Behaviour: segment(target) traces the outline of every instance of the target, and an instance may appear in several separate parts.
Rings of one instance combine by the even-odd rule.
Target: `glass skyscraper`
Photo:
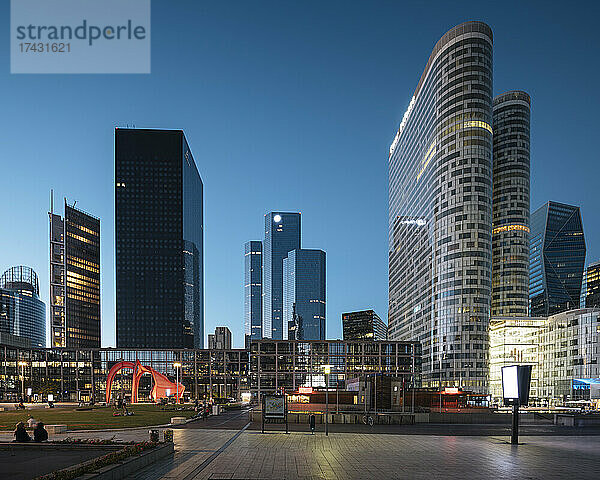
[[[38,347],[46,347],[46,313],[45,304],[39,299],[39,283],[37,274],[30,267],[22,266],[17,266],[9,269],[0,277],[0,332],[6,333],[27,339],[31,342],[31,346]]]
[[[531,214],[529,303],[531,316],[548,316],[579,307],[584,269],[586,250],[580,207],[550,201]]]
[[[492,316],[528,316],[529,278],[530,163],[530,96],[522,91],[510,91],[495,97],[493,103],[493,157],[492,248],[492,293],[491,312]]]
[[[587,266],[585,270],[582,284],[581,303],[581,308],[596,308],[600,307],[600,262],[596,262]]]
[[[283,261],[283,313],[284,339],[307,340],[325,340],[326,336],[326,255],[324,251],[311,249],[297,249],[289,252],[287,256]]]
[[[244,246],[244,317],[244,322],[246,342],[253,340],[258,340],[262,338],[262,241],[247,241]]]
[[[203,184],[183,131],[179,130],[119,129],[115,131],[115,148],[116,290],[116,306],[117,346],[131,348],[204,348]]]
[[[389,308],[388,339],[420,341],[423,349],[422,382],[424,386],[454,386],[487,393],[488,375],[488,329],[491,299],[492,151],[492,30],[482,22],[467,22],[451,29],[435,45],[390,148],[389,159]]]
[[[371,340],[380,341],[387,340],[387,327],[380,317],[376,314],[374,310],[359,311],[344,313],[342,314],[343,336],[344,341],[357,340]]]
[[[50,219],[50,324],[51,338],[50,342],[53,347],[92,348],[101,346],[100,267],[100,219],[89,214],[64,201],[64,218],[53,212],[53,198],[49,217]]]
[[[265,215],[265,235],[263,243],[263,270],[262,275],[263,287],[262,308],[263,306],[262,332],[263,338],[284,339],[283,314],[283,259],[287,257],[288,252],[301,248],[301,217],[300,213],[271,212]]]

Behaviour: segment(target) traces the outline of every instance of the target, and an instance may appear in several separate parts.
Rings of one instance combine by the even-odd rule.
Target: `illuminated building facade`
[[[586,252],[586,248],[580,210],[578,207],[550,201],[531,214],[529,307],[531,316],[547,316],[573,309],[580,305],[580,300]]]
[[[326,336],[326,255],[324,251],[312,249],[297,249],[289,252],[283,260],[283,313],[284,339],[311,340],[325,340]]]
[[[203,184],[184,134],[182,130],[115,129],[115,154],[116,284],[116,341],[118,347],[135,348],[201,348],[204,344],[203,191]]]
[[[275,392],[283,389],[287,392],[294,392],[301,388],[325,388],[324,365],[329,365],[328,388],[346,390],[346,380],[367,375],[389,376],[401,379],[403,384],[413,387],[420,387],[421,346],[416,342],[400,342],[346,341],[338,340],[316,341],[272,340],[251,341],[250,356],[250,384],[252,395],[259,400],[262,394]]]
[[[586,268],[582,285],[581,304],[581,308],[600,308],[600,262],[596,262],[591,264]]]
[[[249,241],[245,243],[244,250],[244,322],[246,342],[253,340],[262,338],[262,241]],[[250,344],[246,343],[247,347]]]
[[[509,365],[531,365],[532,369],[530,389],[530,396],[532,403],[536,403],[539,398],[538,386],[540,363],[540,332],[547,319],[543,317],[523,317],[507,316],[505,317],[492,317],[490,323],[490,393],[494,401],[501,402],[503,397],[502,392],[501,367]]]
[[[423,386],[456,387],[486,393],[488,385],[488,331],[491,297],[492,155],[492,30],[482,22],[467,22],[448,31],[435,46],[390,148],[389,161],[389,306],[388,339],[419,341],[423,347]]]
[[[179,375],[179,381],[185,388],[183,396],[186,401],[192,399],[207,400],[219,398],[225,399],[230,398],[240,401],[244,392],[249,393],[249,352],[241,349],[212,350],[202,349],[146,349],[84,348],[80,349],[68,348],[18,348],[0,344],[0,370],[4,378],[0,385],[0,400],[14,402],[21,396],[21,371],[25,389],[32,388],[32,400],[46,401],[48,393],[53,392],[55,401],[104,401],[106,397],[107,378],[111,368],[120,362],[140,363],[164,375],[173,383]],[[130,402],[135,372],[128,370],[121,370],[112,383],[112,398],[120,396]],[[144,375],[139,379],[138,402],[150,402],[153,382],[151,375]]]
[[[14,342],[21,340],[36,347],[44,347],[46,343],[46,307],[39,297],[39,283],[37,274],[31,268],[24,266],[18,266],[8,269],[0,278],[0,333],[8,334],[7,338]]]
[[[510,91],[496,97],[493,102],[493,190],[492,213],[492,291],[491,316],[527,316],[529,301],[529,248],[530,192],[530,98],[527,93],[520,91]]]
[[[54,347],[87,348],[100,347],[101,335],[100,327],[101,321],[100,296],[100,222],[98,218],[68,204],[64,199],[64,218],[53,212],[53,199],[50,214],[50,344]]]
[[[380,317],[376,314],[374,310],[364,310],[354,312],[342,313],[343,339],[346,341],[369,340],[382,341],[387,339],[387,327]]]
[[[262,306],[263,310],[262,321],[262,336],[265,338],[284,339],[283,308],[283,259],[287,257],[288,253],[293,250],[300,249],[301,237],[301,217],[300,213],[271,212],[265,215],[265,233],[262,257],[263,261],[262,280],[263,287]]]

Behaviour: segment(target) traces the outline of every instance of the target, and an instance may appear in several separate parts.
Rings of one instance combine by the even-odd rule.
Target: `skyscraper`
[[[586,251],[581,215],[579,207],[550,201],[531,214],[530,267],[530,275],[529,296],[531,316],[548,316],[579,307]]]
[[[245,243],[244,250],[245,254],[244,265],[245,270],[244,277],[244,321],[246,342],[253,340],[262,338],[262,241],[249,241]]]
[[[343,337],[344,341],[348,341],[355,340],[359,341],[368,340],[382,341],[387,339],[387,327],[373,309],[369,310],[342,313]]]
[[[15,266],[4,272],[0,279],[0,332],[29,340],[31,345],[37,347],[46,347],[46,315],[45,304],[39,299],[39,283],[37,275],[30,267],[22,266]]]
[[[100,220],[89,214],[64,201],[64,218],[54,212],[52,199],[51,198],[50,225],[50,317],[51,343],[53,347],[90,348],[101,346],[100,270]]]
[[[488,380],[488,330],[491,296],[492,100],[492,30],[482,22],[466,22],[448,31],[435,45],[390,148],[389,161],[389,315],[388,338],[392,340],[414,340],[422,342],[422,377],[424,386],[461,386],[474,391],[486,392]]]
[[[283,315],[284,339],[313,340],[325,340],[326,336],[326,255],[324,251],[311,249],[297,249],[289,252],[287,256],[283,261]],[[290,335],[290,329],[295,333]]]
[[[263,244],[263,270],[262,274],[263,288],[262,307],[263,305],[262,334],[264,338],[283,339],[284,334],[283,319],[283,259],[287,257],[288,253],[293,250],[300,249],[301,237],[301,218],[300,213],[271,212],[265,215],[265,236]]]
[[[230,350],[232,342],[232,335],[230,330],[226,327],[215,327],[215,334],[208,334],[208,348],[212,350]]]
[[[596,262],[587,266],[584,273],[584,277],[582,285],[581,302],[580,308],[596,308],[600,307],[600,262]]]
[[[529,278],[530,161],[530,98],[527,93],[520,91],[510,91],[496,97],[493,102],[493,191],[492,214],[492,295],[491,312],[492,316],[528,316]]]
[[[116,298],[117,347],[179,348],[184,347],[203,348],[204,334],[203,214],[203,184],[184,134],[182,130],[115,129]]]

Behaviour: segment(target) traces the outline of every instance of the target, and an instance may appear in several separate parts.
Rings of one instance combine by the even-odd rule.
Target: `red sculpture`
[[[106,396],[106,403],[110,402],[111,389],[114,378],[119,371],[125,368],[134,370],[133,377],[131,399],[131,403],[137,403],[138,399],[137,392],[138,394],[139,380],[144,373],[151,373],[154,383],[151,393],[152,400],[156,402],[161,398],[167,397],[171,394],[175,394],[178,404],[186,387],[180,383],[175,383],[170,381],[166,376],[147,366],[143,366],[137,359],[135,363],[125,361],[117,362],[110,370],[107,377]]]

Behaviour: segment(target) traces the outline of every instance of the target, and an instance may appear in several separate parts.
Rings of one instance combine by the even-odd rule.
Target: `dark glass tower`
[[[354,340],[359,341],[369,340],[382,341],[387,339],[387,327],[374,310],[359,311],[344,313],[342,314],[343,336],[344,341],[350,341]]]
[[[531,316],[548,316],[579,307],[586,251],[581,215],[578,207],[550,201],[531,214],[530,271],[529,299]]]
[[[582,286],[581,303],[581,308],[596,308],[600,307],[600,262],[596,262],[587,266],[584,274],[584,278]]]
[[[529,278],[530,165],[530,98],[527,93],[520,91],[510,91],[496,97],[493,103],[493,154],[492,251],[492,293],[491,312],[492,316],[528,316]]]
[[[50,315],[51,345],[55,347],[92,348],[101,346],[100,265],[100,220],[89,214],[68,204],[64,199],[64,218],[54,212],[51,204],[50,221],[50,296],[51,310]]]
[[[300,249],[301,225],[301,218],[300,213],[271,212],[265,215],[265,236],[263,244],[263,323],[262,334],[264,338],[283,339],[284,330],[283,323],[283,259],[287,257],[289,251]]]
[[[182,130],[115,129],[115,142],[116,294],[117,347],[152,348],[204,348],[203,267],[203,184],[184,134]]]
[[[390,340],[420,341],[422,345],[422,383],[424,387],[453,386],[487,394],[488,376],[488,331],[491,299],[492,145],[493,35],[489,26],[481,22],[467,22],[450,29],[435,45],[401,122],[389,151],[389,305],[388,336]]]
[[[0,332],[28,339],[33,347],[46,347],[46,315],[45,304],[39,299],[39,283],[37,275],[31,268],[23,266],[9,268],[0,278]]]
[[[287,256],[283,261],[283,311],[284,339],[311,340],[325,340],[326,336],[326,255],[324,251],[311,249],[298,249],[289,252]]]
[[[262,338],[262,241],[247,241],[244,247],[245,255],[244,266],[245,270],[244,277],[244,322],[246,341],[260,339]]]

